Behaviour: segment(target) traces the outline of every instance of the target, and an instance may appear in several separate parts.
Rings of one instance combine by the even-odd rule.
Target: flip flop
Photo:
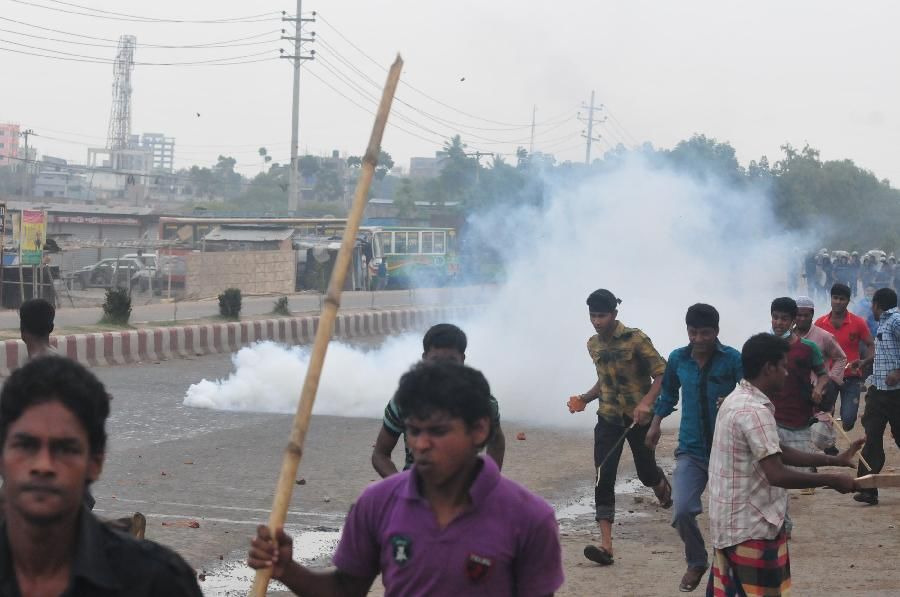
[[[608,566],[614,563],[613,557],[605,548],[592,545],[589,545],[584,548],[584,554],[586,558],[602,566]]]
[[[692,592],[698,587],[708,569],[706,566],[702,568],[689,568],[682,577],[679,587],[679,591],[684,592]]]
[[[668,479],[663,475],[663,482],[666,484],[662,492],[662,495],[656,494],[660,507],[664,509],[668,509],[672,507],[673,503],[672,496],[672,488],[670,483]],[[656,493],[655,488],[654,489],[654,493]]]

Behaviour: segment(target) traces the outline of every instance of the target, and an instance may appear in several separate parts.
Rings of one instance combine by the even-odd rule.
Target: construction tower
[[[107,150],[124,150],[129,148],[131,129],[131,113],[132,75],[134,67],[134,57],[136,45],[136,36],[123,35],[119,38],[114,67],[113,96],[109,122],[107,141]]]

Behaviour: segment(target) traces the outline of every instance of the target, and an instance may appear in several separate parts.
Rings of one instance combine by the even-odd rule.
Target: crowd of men
[[[869,288],[875,289],[884,288],[900,289],[900,272],[895,255],[879,249],[872,249],[860,255],[858,251],[831,250],[824,248],[817,252],[806,255],[799,267],[800,275],[805,283],[807,295],[816,300],[827,300],[829,290],[835,282],[849,286],[853,297]],[[791,293],[797,290],[798,276],[791,274],[789,283]]]
[[[789,514],[787,489],[833,488],[843,493],[855,492],[854,500],[873,505],[878,503],[877,489],[859,487],[853,475],[818,472],[819,467],[858,467],[858,476],[880,473],[885,461],[883,438],[887,425],[900,432],[900,318],[895,290],[885,287],[873,292],[869,301],[877,327],[874,341],[868,322],[848,310],[852,294],[850,286],[839,282],[830,287],[831,311],[814,320],[814,301],[807,296],[775,298],[770,304],[771,330],[747,339],[740,352],[719,342],[719,312],[709,304],[694,304],[685,316],[688,345],[673,351],[665,362],[642,331],[617,321],[620,299],[604,288],[593,292],[587,302],[594,331],[586,346],[597,370],[598,381],[589,391],[569,398],[569,412],[581,412],[592,400],[599,400],[593,459],[597,468],[596,518],[601,534],[601,546],[587,545],[584,556],[603,566],[613,565],[612,526],[616,469],[624,441],[628,439],[640,481],[655,492],[662,508],[673,507],[672,525],[683,540],[687,568],[677,586],[682,593],[696,590],[711,566],[706,588],[708,596],[787,595],[791,589],[789,546],[793,524]],[[654,451],[659,439],[661,421],[681,404],[676,466],[671,484],[656,464]],[[840,453],[834,444],[837,424],[845,432],[854,428],[862,385],[868,387],[863,425],[867,434]],[[708,489],[712,561],[695,518],[703,511],[702,495]],[[841,400],[840,418],[834,419],[836,401]],[[861,447],[863,456],[857,466],[854,458]]]
[[[601,566],[614,565],[615,480],[625,441],[629,444],[640,481],[653,490],[662,508],[673,508],[672,524],[683,542],[687,568],[677,587],[685,593],[697,589],[709,569],[707,595],[788,595],[791,589],[789,546],[792,528],[786,489],[833,488],[866,504],[878,504],[878,490],[859,488],[856,476],[818,470],[828,467],[858,467],[858,476],[881,472],[885,459],[883,437],[887,425],[900,432],[900,317],[895,290],[878,288],[869,299],[878,330],[848,310],[852,289],[839,281],[830,288],[831,311],[814,320],[814,301],[808,297],[778,297],[770,303],[771,330],[750,337],[739,351],[719,341],[719,312],[709,304],[694,304],[684,316],[688,343],[663,359],[645,332],[618,321],[619,298],[606,288],[593,292],[586,301],[593,331],[586,347],[597,371],[597,382],[584,393],[568,398],[568,411],[578,414],[594,401],[598,404],[594,434],[595,516],[602,542],[584,547],[584,557]],[[559,531],[553,508],[544,500],[501,474],[505,448],[499,407],[483,374],[465,365],[466,336],[457,326],[439,323],[424,335],[422,361],[405,373],[386,409],[371,461],[383,479],[365,489],[348,514],[330,570],[311,569],[293,560],[292,538],[281,529],[258,528],[247,557],[251,568],[267,569],[297,595],[365,595],[380,574],[387,595],[552,595],[564,582]],[[22,334],[32,359],[10,376],[0,391],[0,475],[3,479],[0,530],[0,597],[51,595],[200,596],[195,572],[174,552],[94,516],[89,488],[102,471],[111,398],[92,372],[52,351],[53,308],[47,303],[29,302],[22,306]],[[681,405],[675,472],[671,483],[655,459],[661,421]],[[850,431],[856,422],[861,387],[867,388],[863,425],[867,435],[840,452],[835,446],[835,427]],[[711,558],[697,521],[708,488]],[[402,434],[407,452],[403,471],[398,471],[389,457]]]

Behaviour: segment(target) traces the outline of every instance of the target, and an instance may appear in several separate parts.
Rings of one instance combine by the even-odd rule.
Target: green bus
[[[370,278],[379,282],[383,287],[401,288],[443,286],[453,283],[459,273],[459,262],[456,250],[456,230],[451,228],[413,227],[365,227],[372,232],[373,244],[373,258],[369,265]],[[383,262],[386,268],[380,267]]]

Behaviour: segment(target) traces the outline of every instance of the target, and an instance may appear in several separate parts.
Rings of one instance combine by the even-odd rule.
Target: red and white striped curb
[[[60,355],[65,356],[91,367],[170,359],[233,351],[257,341],[269,340],[287,344],[307,344],[313,341],[319,325],[319,316],[299,317],[144,329],[136,330],[55,336],[51,337],[51,343]],[[333,334],[334,338],[346,338],[387,335],[420,330],[441,321],[458,319],[474,313],[474,306],[440,306],[389,310],[339,313],[336,318]],[[27,356],[25,345],[21,340],[0,341],[0,375],[5,376],[26,362]]]

